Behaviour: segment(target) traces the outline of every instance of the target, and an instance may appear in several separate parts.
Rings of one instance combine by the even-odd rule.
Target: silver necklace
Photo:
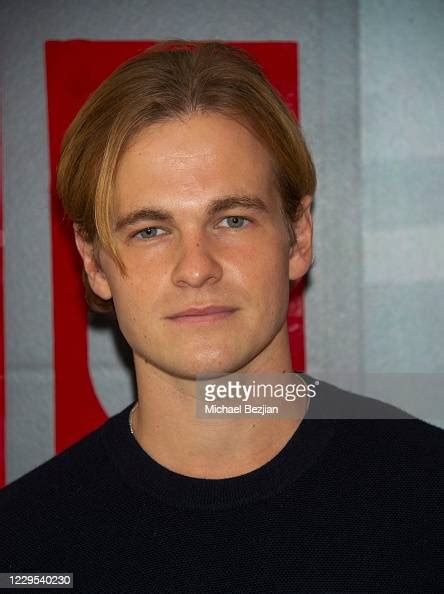
[[[133,415],[138,405],[138,400],[131,409],[129,415],[129,426],[130,432],[136,440],[136,437],[134,431],[132,420],[133,419]],[[304,415],[304,417],[307,412],[310,404],[310,402],[308,399]]]
[[[135,436],[132,421],[133,416],[134,412],[138,405],[138,403],[137,401],[133,407],[132,407],[130,412],[129,415],[129,425],[130,431],[134,438],[135,438]]]

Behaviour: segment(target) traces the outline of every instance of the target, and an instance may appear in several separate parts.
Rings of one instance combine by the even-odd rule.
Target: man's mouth
[[[204,307],[192,307],[167,317],[172,321],[180,323],[208,323],[223,320],[232,315],[237,309],[237,308],[229,306],[217,306],[212,305]]]

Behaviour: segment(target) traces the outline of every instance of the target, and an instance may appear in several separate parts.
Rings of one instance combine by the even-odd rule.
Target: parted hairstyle
[[[57,191],[66,214],[76,225],[83,238],[97,248],[101,246],[110,250],[123,275],[125,271],[113,238],[112,205],[115,175],[119,159],[130,140],[144,127],[197,113],[217,113],[236,120],[251,130],[262,142],[272,157],[275,179],[282,202],[281,209],[288,228],[291,245],[296,241],[291,223],[301,215],[301,199],[308,194],[313,196],[316,188],[316,175],[313,163],[297,121],[282,99],[266,78],[261,68],[246,52],[218,41],[193,41],[171,40],[156,44],[118,67],[90,96],[68,128],[63,139],[57,173]],[[87,303],[93,311],[110,312],[114,310],[112,299],[108,301],[102,300],[90,288],[86,274],[83,272]]]

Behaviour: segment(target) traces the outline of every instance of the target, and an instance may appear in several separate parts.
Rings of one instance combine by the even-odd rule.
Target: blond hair
[[[130,139],[144,127],[197,112],[218,113],[243,122],[257,135],[268,149],[273,159],[277,186],[282,200],[281,209],[287,223],[291,242],[295,241],[291,224],[299,217],[302,196],[314,194],[316,185],[315,168],[298,124],[288,107],[267,80],[259,65],[243,51],[218,41],[189,41],[173,40],[157,44],[121,65],[100,85],[81,108],[65,134],[57,174],[57,191],[67,215],[73,221],[88,242],[108,248],[124,274],[124,266],[120,259],[112,234],[112,200],[115,175],[119,159]],[[83,276],[88,305],[95,311],[113,311],[112,301],[104,301],[91,291],[85,272]]]

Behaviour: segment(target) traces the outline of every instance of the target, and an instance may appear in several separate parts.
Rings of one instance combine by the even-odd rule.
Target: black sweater
[[[444,587],[441,570],[443,430],[413,418],[388,419],[317,419],[323,403],[312,400],[309,413],[283,449],[265,465],[240,477],[216,480],[191,478],[169,471],[145,453],[130,433],[128,423],[129,406],[83,440],[0,491],[0,572],[74,572],[74,591],[88,594],[132,592],[441,592]],[[370,402],[387,412],[388,406],[330,387],[329,402]]]

